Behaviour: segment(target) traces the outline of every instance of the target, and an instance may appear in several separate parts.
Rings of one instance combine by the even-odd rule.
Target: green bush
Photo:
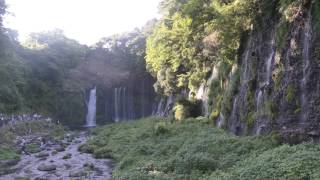
[[[177,102],[173,109],[174,113],[175,119],[180,121],[181,120],[191,117],[196,117],[201,115],[201,102],[199,101],[191,101],[183,99]]]
[[[19,153],[18,155],[16,151],[16,150],[12,148],[3,146],[0,146],[0,160],[15,160],[20,159]]]
[[[96,136],[90,140],[82,148],[90,149],[96,157],[111,157],[118,162],[113,175],[114,179],[185,179],[229,179],[237,173],[236,168],[242,168],[237,165],[242,163],[252,156],[261,154],[280,146],[278,142],[273,136],[262,137],[242,137],[242,138],[231,136],[218,129],[213,128],[209,123],[199,123],[203,120],[194,119],[190,118],[179,122],[165,123],[164,119],[152,118],[142,120],[131,122],[108,125],[99,129]],[[171,133],[161,133],[161,137],[155,130],[157,126],[161,129],[164,127]]]
[[[255,180],[266,179],[317,179],[320,174],[320,145],[316,144],[304,144],[293,146],[279,144],[279,136],[276,132],[269,136],[249,137],[237,137],[229,135],[221,130],[211,127],[212,125],[205,123],[199,123],[202,121],[195,119],[190,119],[178,122],[166,123],[165,127],[170,129],[170,133],[165,133],[160,136],[154,132],[156,126],[163,123],[163,119],[153,118],[138,121],[109,125],[99,129],[96,136],[86,144],[96,157],[112,157],[118,162],[113,173],[113,179],[134,179],[138,180],[143,179],[168,180],[201,179],[199,180],[220,179],[251,179]]]
[[[285,145],[266,151],[261,154],[254,154],[236,166],[234,168],[233,174],[231,179],[318,179],[320,170],[319,162],[320,158],[320,146],[312,144],[301,144],[303,145],[291,146]]]
[[[169,130],[167,127],[166,122],[160,122],[156,124],[155,123],[154,131],[155,129],[155,134],[158,135],[164,134],[170,131]]]

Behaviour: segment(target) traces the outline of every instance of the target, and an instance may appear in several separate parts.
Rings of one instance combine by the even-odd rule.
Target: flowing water
[[[11,168],[13,169],[11,174],[0,176],[0,180],[13,180],[18,179],[18,177],[30,178],[32,180],[38,179],[53,180],[78,179],[110,180],[112,171],[112,163],[110,160],[100,159],[96,159],[89,154],[82,153],[78,151],[78,147],[82,144],[87,140],[87,136],[85,133],[81,133],[71,140],[66,139],[58,143],[47,142],[47,143],[43,145],[43,151],[37,154],[32,154],[28,155],[26,154],[22,155],[21,160],[18,164]],[[46,166],[54,166],[56,169],[45,171],[39,170],[39,167],[43,167]],[[61,146],[61,142],[67,146],[64,151],[58,152],[54,150]],[[40,157],[38,156],[42,153],[47,155],[46,156]],[[70,157],[65,158],[66,154]]]
[[[94,87],[94,88],[90,90],[90,94],[88,103],[87,104],[87,108],[86,125],[84,126],[88,127],[92,127],[96,126],[96,87]]]
[[[275,47],[275,38],[273,37],[271,41],[271,52],[266,62],[266,83],[269,84],[270,84],[271,79],[272,75],[272,67],[274,60],[276,52]]]
[[[300,83],[301,91],[301,98],[300,96],[301,102],[301,117],[300,119],[301,123],[305,123],[307,120],[308,113],[307,111],[307,107],[308,101],[306,96],[308,92],[307,91],[307,83],[309,79],[310,71],[310,49],[312,33],[311,18],[312,18],[311,13],[312,8],[309,8],[307,20],[306,19],[304,30],[303,50],[303,77]]]

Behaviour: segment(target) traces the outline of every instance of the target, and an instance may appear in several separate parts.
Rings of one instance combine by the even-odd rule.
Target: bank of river
[[[84,179],[107,180],[111,179],[112,167],[112,163],[110,160],[102,159],[95,159],[92,155],[79,152],[78,149],[79,146],[87,141],[87,137],[86,133],[82,132],[83,133],[77,133],[63,140],[55,142],[49,141],[41,144],[41,151],[33,154],[28,153],[24,153],[21,155],[21,159],[16,165],[11,167],[8,174],[0,176],[0,180],[13,180],[21,178],[30,179],[62,180],[67,179]],[[23,137],[26,139],[29,137]]]

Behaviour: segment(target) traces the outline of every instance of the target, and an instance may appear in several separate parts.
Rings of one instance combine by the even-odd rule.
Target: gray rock
[[[83,171],[79,170],[81,171],[78,171],[70,172],[69,177],[80,177],[87,176],[87,172]]]
[[[50,156],[49,155],[49,153],[47,152],[41,152],[35,155],[37,158],[42,158]]]
[[[40,171],[52,171],[56,170],[57,166],[52,164],[43,164],[39,165],[37,169]]]
[[[63,156],[63,159],[67,160],[65,159],[70,159],[72,156],[72,154],[68,153],[67,154]]]
[[[65,151],[65,148],[61,146],[54,149],[56,150],[54,151],[61,152]]]

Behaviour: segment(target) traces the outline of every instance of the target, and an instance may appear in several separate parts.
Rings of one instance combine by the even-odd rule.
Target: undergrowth
[[[175,180],[216,179],[313,179],[319,177],[320,167],[320,145],[304,144],[293,146],[279,144],[276,136],[242,137],[237,137],[227,134],[221,130],[214,128],[212,124],[207,120],[201,119],[189,119],[178,122],[165,120],[157,118],[150,118],[137,121],[108,125],[93,132],[94,136],[88,143],[80,147],[80,150],[93,153],[96,158],[113,158],[117,163],[113,176],[114,179],[123,180],[135,180],[154,179],[158,180],[173,179]]]

